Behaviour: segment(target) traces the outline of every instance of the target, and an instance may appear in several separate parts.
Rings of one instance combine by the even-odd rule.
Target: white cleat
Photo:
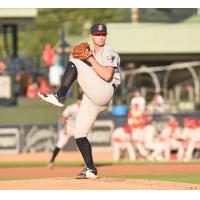
[[[96,169],[92,169],[94,170],[88,168],[84,168],[81,173],[80,173],[74,178],[79,179],[97,179],[98,178],[97,174],[97,170]]]
[[[56,95],[52,94],[44,94],[39,92],[38,95],[41,99],[45,101],[54,105],[54,106],[63,107],[64,107],[63,101],[61,100],[59,100],[59,99]]]

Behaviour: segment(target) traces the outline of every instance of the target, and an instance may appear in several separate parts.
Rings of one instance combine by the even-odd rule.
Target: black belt
[[[112,85],[114,89],[114,91],[115,91],[117,87],[113,82]]]

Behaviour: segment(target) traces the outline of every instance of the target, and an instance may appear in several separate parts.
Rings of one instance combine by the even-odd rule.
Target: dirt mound
[[[198,190],[200,189],[200,185],[195,184],[179,183],[163,181],[145,180],[120,179],[118,178],[101,178],[93,180],[78,180],[70,178],[49,178],[47,179],[22,180],[12,181],[4,181],[0,182],[0,189],[8,190],[12,189],[19,190],[150,190],[154,189],[159,190]]]

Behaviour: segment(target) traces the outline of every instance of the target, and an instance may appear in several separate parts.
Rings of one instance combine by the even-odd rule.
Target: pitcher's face
[[[106,37],[106,35],[104,34],[101,34],[97,35],[91,35],[92,41],[93,39],[94,44],[101,47],[105,45]]]

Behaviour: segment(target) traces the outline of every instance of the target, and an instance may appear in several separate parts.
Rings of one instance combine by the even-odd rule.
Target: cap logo
[[[102,31],[103,29],[103,25],[99,25],[98,27],[98,31]]]

